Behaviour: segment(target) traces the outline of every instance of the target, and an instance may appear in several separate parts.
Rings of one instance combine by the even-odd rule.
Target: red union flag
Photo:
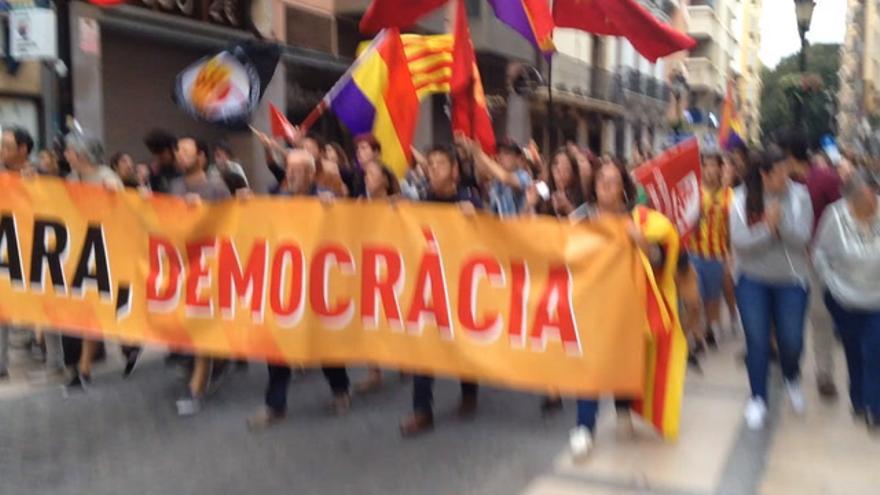
[[[634,179],[643,187],[653,207],[668,217],[675,225],[680,235],[685,237],[697,226],[700,216],[700,195],[701,174],[699,145],[697,138],[692,138],[670,149],[656,158],[633,170]]]

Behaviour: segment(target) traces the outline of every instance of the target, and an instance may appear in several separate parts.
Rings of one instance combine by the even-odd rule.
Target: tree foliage
[[[761,129],[765,139],[771,139],[784,129],[803,125],[810,143],[814,146],[818,145],[821,135],[833,132],[833,103],[839,85],[838,72],[840,61],[840,44],[816,44],[807,47],[807,77],[802,77],[799,70],[799,61],[797,53],[782,59],[775,69],[764,68],[762,72],[761,119]],[[803,103],[802,123],[795,122],[795,107],[797,99],[802,99]]]

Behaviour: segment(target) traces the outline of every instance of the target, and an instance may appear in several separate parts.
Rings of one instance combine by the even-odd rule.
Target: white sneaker
[[[635,437],[635,430],[631,414],[628,412],[619,411],[617,418],[617,438],[624,440],[628,440]]]
[[[747,425],[750,430],[762,430],[765,424],[767,412],[767,407],[764,399],[753,397],[747,403],[744,413],[745,420]]]
[[[791,406],[796,415],[801,416],[805,413],[806,405],[804,396],[799,381],[786,381],[785,384],[786,389]]]
[[[575,461],[582,461],[587,457],[593,446],[593,441],[592,434],[588,428],[583,426],[579,426],[571,430],[569,439],[571,455]]]

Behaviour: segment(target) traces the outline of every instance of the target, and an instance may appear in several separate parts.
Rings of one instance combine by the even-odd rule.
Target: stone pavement
[[[742,344],[730,341],[704,361],[705,376],[689,376],[680,442],[665,445],[644,429],[634,441],[616,439],[612,407],[602,409],[597,447],[586,463],[574,465],[565,452],[567,432],[573,422],[574,405],[567,400],[565,412],[548,420],[540,418],[537,396],[487,388],[480,391],[480,415],[467,423],[454,418],[458,387],[451,381],[437,383],[437,431],[422,438],[404,441],[397,432],[397,420],[408,411],[410,386],[399,382],[396,373],[386,373],[386,388],[373,395],[355,398],[350,416],[333,418],[326,413],[329,393],[320,372],[313,372],[290,387],[290,420],[266,432],[251,434],[245,428],[245,417],[259,405],[265,381],[265,367],[253,364],[247,372],[232,375],[200,416],[183,420],[174,415],[173,400],[182,385],[173,371],[164,368],[155,352],[128,382],[121,379],[118,360],[103,365],[89,394],[64,399],[57,386],[30,386],[18,371],[12,383],[0,385],[0,495],[37,494],[269,494],[513,494],[540,495],[611,494],[762,495],[813,494],[876,495],[879,484],[880,441],[867,438],[863,427],[852,423],[846,401],[824,406],[815,396],[809,359],[805,365],[809,410],[806,418],[794,418],[783,401],[774,401],[769,436],[748,432],[742,427],[741,412],[747,393],[745,371],[734,357]]]
[[[742,410],[749,393],[744,366],[733,358],[743,346],[740,342],[723,342],[721,351],[703,360],[704,376],[689,373],[683,410],[681,436],[676,444],[664,444],[643,430],[634,440],[616,439],[613,407],[606,407],[599,421],[596,448],[584,463],[574,464],[565,452],[556,457],[552,471],[534,480],[525,491],[525,495],[611,495],[634,494],[687,495],[873,495],[880,493],[880,438],[869,438],[863,423],[854,423],[844,388],[846,384],[842,351],[836,353],[837,383],[844,395],[834,403],[822,403],[816,390],[811,351],[804,354],[804,387],[808,408],[804,418],[794,415],[783,395],[781,378],[776,368],[771,385],[770,423],[763,433],[749,431],[742,422]]]

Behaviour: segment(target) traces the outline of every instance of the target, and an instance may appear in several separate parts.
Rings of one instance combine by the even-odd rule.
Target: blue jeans
[[[595,432],[597,418],[599,406],[599,401],[595,399],[579,399],[577,402],[577,426],[583,426],[589,429],[591,433]],[[630,409],[632,401],[628,400],[615,400],[615,409],[620,412]]]
[[[850,396],[853,408],[856,412],[862,412],[874,419],[880,419],[880,311],[857,311],[844,308],[826,291],[825,302],[834,320],[844,348],[848,369],[850,385]]]
[[[758,281],[743,275],[739,278],[736,288],[737,302],[746,338],[747,354],[746,364],[753,397],[767,400],[767,378],[768,374],[771,336],[771,330],[775,328],[780,360],[783,375],[787,381],[796,381],[800,375],[800,360],[803,349],[803,332],[809,292],[807,288],[796,283],[790,284],[772,284]]]
[[[723,289],[725,269],[724,261],[706,258],[695,255],[691,255],[690,260],[698,276],[698,281],[700,296],[704,302],[710,302],[719,301],[721,297]]]
[[[288,387],[291,381],[292,372],[290,367],[281,365],[268,364],[269,381],[265,395],[265,404],[271,411],[277,414],[285,414],[287,407],[287,395]],[[323,367],[322,370],[330,386],[332,393],[336,396],[348,393],[349,387],[349,379],[345,367]]]

